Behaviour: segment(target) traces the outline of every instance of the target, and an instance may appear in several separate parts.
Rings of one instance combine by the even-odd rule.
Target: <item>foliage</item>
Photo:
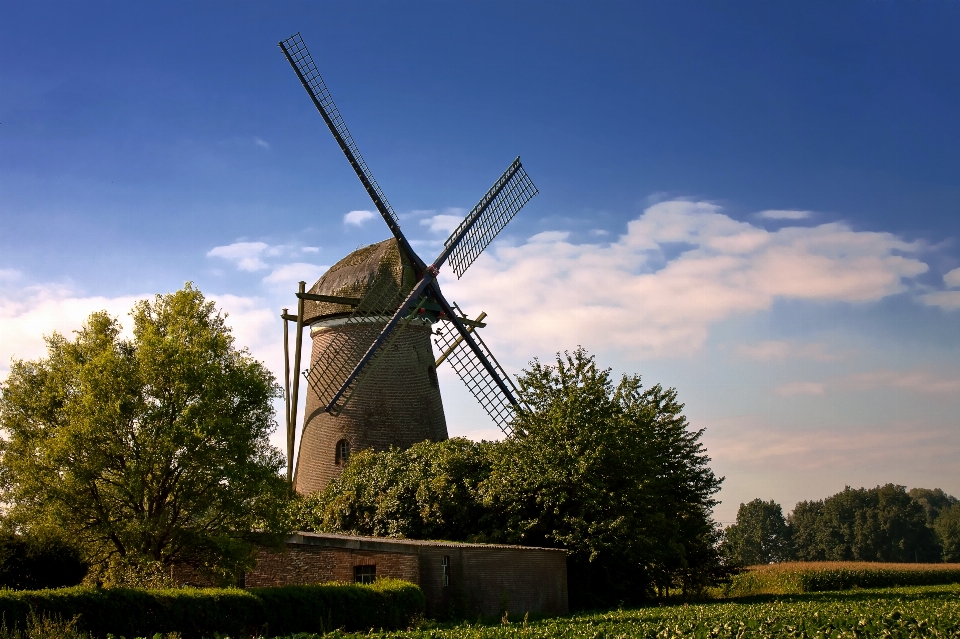
[[[757,499],[745,504],[741,503],[737,515],[736,523],[725,530],[723,551],[733,561],[741,565],[752,565],[786,561],[791,558],[790,530],[783,515],[781,506],[772,500],[768,502]]]
[[[330,584],[245,590],[233,589],[182,589],[160,590],[112,589],[78,587],[58,590],[24,591],[0,591],[0,616],[11,630],[25,630],[38,619],[71,619],[76,630],[101,637],[108,633],[130,637],[178,632],[185,639],[227,634],[239,636],[255,633],[323,632],[337,628],[356,630],[377,627],[391,628],[404,627],[423,614],[425,602],[422,591],[416,585],[396,580],[379,580],[371,585],[347,584]]]
[[[930,564],[882,563],[868,562],[797,562],[753,567],[733,577],[730,583],[713,590],[712,594],[725,597],[770,594],[782,595],[859,588],[872,588],[960,583],[960,568],[942,563]]]
[[[569,578],[571,605],[577,607],[641,600],[657,588],[679,587],[694,592],[723,573],[715,547],[718,531],[708,515],[720,483],[707,466],[709,460],[699,441],[702,431],[690,430],[674,389],[642,388],[639,377],[625,377],[616,385],[583,349],[558,357],[554,366],[535,361],[520,378],[520,393],[530,408],[514,421],[515,434],[498,443],[477,443],[456,439],[440,443],[424,442],[404,451],[354,454],[343,474],[318,495],[302,500],[293,525],[331,532],[563,547],[570,551]]]
[[[423,539],[473,540],[482,535],[483,507],[478,496],[478,485],[489,475],[495,445],[488,442],[477,443],[463,438],[454,438],[439,443],[423,442],[404,450],[393,449],[378,454],[368,450],[355,453],[341,475],[332,482],[326,491],[307,496],[297,503],[296,527],[301,530],[317,530],[377,536]]]
[[[905,562],[938,561],[940,557],[939,545],[933,531],[926,524],[926,513],[924,507],[909,496],[903,486],[889,484],[871,489],[847,489],[824,500],[798,503],[789,518],[796,559],[808,561],[870,561]]]
[[[910,497],[922,505],[925,509],[928,526],[932,526],[942,511],[953,505],[960,503],[960,500],[946,493],[941,489],[912,488],[908,493]]]
[[[363,634],[367,637],[406,639],[583,639],[639,637],[653,639],[771,639],[784,637],[885,639],[943,638],[960,636],[960,586],[941,586],[798,596],[782,600],[654,607],[631,610],[617,610],[530,622],[521,618],[508,620],[496,626],[466,623],[444,628],[426,628],[394,632]],[[275,639],[319,639],[319,637],[301,635]]]
[[[123,338],[120,324],[104,312],[93,313],[72,341],[57,333],[47,337],[47,357],[34,361],[15,360],[0,393],[0,425],[8,437],[0,446],[0,501],[13,505],[9,515],[21,530],[56,529],[77,542],[105,576],[104,566],[184,561],[211,573],[227,576],[249,563],[252,549],[246,538],[252,529],[275,530],[287,487],[278,474],[283,456],[267,442],[274,423],[271,402],[281,391],[268,370],[244,351],[236,348],[224,315],[189,283],[179,291],[136,303],[133,312],[133,338]]]
[[[960,504],[953,504],[940,512],[934,523],[934,529],[938,536],[942,549],[944,562],[960,562]]]
[[[21,535],[8,532],[0,532],[0,588],[27,589],[54,588],[79,584],[87,572],[88,567],[75,547],[54,536]]]
[[[703,430],[690,430],[675,391],[657,385],[644,390],[639,376],[625,376],[615,385],[608,370],[598,368],[594,358],[580,348],[545,365],[535,359],[519,378],[520,395],[530,409],[520,413],[514,423],[516,435],[503,441],[501,454],[495,457],[492,474],[482,487],[485,505],[500,519],[491,533],[505,542],[569,549],[570,604],[574,608],[640,601],[655,588],[681,587],[693,591],[712,579],[718,560],[714,546],[718,532],[709,514],[721,482],[708,467],[709,459],[700,441]]]

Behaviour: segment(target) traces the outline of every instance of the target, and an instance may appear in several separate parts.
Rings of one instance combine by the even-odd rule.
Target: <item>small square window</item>
[[[355,579],[355,583],[367,584],[372,583],[376,580],[376,565],[359,565],[354,567]]]
[[[450,560],[449,556],[442,556],[442,586],[450,586]]]

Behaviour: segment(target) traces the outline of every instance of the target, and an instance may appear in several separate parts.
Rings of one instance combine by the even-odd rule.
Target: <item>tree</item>
[[[943,562],[960,562],[960,504],[955,503],[943,509],[935,521],[933,526],[941,543]]]
[[[489,476],[495,444],[488,442],[476,443],[462,437],[436,443],[425,441],[404,450],[394,449],[378,453],[368,450],[355,453],[344,471],[322,491],[306,497],[299,503],[295,525],[300,529],[388,537],[466,541],[483,541],[486,537],[483,531],[486,517],[478,493],[478,485]]]
[[[736,523],[725,530],[724,551],[735,562],[742,565],[753,565],[787,561],[791,558],[790,530],[783,515],[781,506],[772,500],[767,502],[758,498],[746,504],[741,503],[737,515]]]
[[[718,562],[714,547],[718,530],[708,515],[721,482],[708,467],[709,459],[700,441],[703,430],[690,430],[675,391],[657,385],[644,390],[639,376],[625,376],[615,385],[608,370],[598,368],[594,358],[581,349],[557,357],[554,365],[544,365],[535,359],[519,378],[520,395],[528,407],[514,420],[515,435],[502,442],[502,452],[495,457],[491,476],[481,488],[486,506],[499,521],[492,532],[507,542],[569,549],[571,606],[583,607],[641,600],[657,588],[698,587]]]
[[[960,503],[960,500],[946,493],[941,489],[912,488],[908,493],[910,497],[919,503],[924,507],[926,514],[927,525],[932,527],[935,521],[942,511],[953,505]]]
[[[909,496],[903,486],[889,484],[871,489],[846,489],[820,502],[801,502],[790,519],[797,558],[805,560],[912,562],[922,561],[938,561],[940,554],[939,545],[932,531],[926,524],[926,514],[923,506]]]
[[[4,531],[0,533],[0,588],[23,589],[33,590],[78,585],[87,573],[88,567],[82,560],[77,548],[57,537],[29,535],[22,535]]]
[[[137,303],[132,311],[133,338],[122,338],[120,324],[104,312],[93,313],[72,341],[57,333],[47,338],[47,357],[34,361],[15,360],[0,393],[0,424],[8,437],[0,446],[0,500],[12,505],[9,517],[24,530],[58,529],[81,545],[87,557],[97,565],[186,562],[206,572],[228,576],[250,562],[252,529],[277,530],[287,487],[278,473],[284,458],[266,439],[274,426],[271,402],[281,392],[269,371],[245,350],[237,349],[223,315],[190,283],[179,291]]]

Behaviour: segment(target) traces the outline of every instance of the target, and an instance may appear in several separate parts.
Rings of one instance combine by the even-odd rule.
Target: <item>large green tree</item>
[[[93,313],[72,340],[55,333],[47,338],[47,357],[32,361],[15,360],[0,393],[0,424],[6,436],[0,447],[0,500],[11,505],[9,516],[22,530],[57,529],[82,546],[87,557],[96,564],[150,562],[160,566],[182,561],[214,574],[229,575],[249,562],[251,530],[277,531],[287,488],[278,473],[284,458],[266,439],[274,426],[272,400],[281,392],[270,372],[244,349],[237,348],[223,314],[189,283],[182,290],[137,303],[132,311],[132,338],[123,337],[120,324],[104,312]]]
[[[529,545],[560,546],[570,550],[570,604],[580,607],[637,601],[656,589],[678,586],[690,589],[710,579],[718,561],[714,546],[719,532],[709,515],[721,482],[708,466],[710,460],[700,441],[703,430],[690,428],[674,389],[642,386],[639,375],[625,375],[615,384],[609,369],[598,368],[594,358],[581,348],[546,364],[534,360],[519,378],[520,395],[530,410],[520,412],[515,422],[516,436],[506,439],[485,487],[485,502],[500,519],[497,529],[506,541]]]
[[[764,501],[758,498],[746,504],[741,503],[737,514],[736,523],[725,530],[723,549],[726,555],[738,564],[745,565],[765,564],[790,560],[792,553],[790,538],[790,531],[779,504],[774,501]]]

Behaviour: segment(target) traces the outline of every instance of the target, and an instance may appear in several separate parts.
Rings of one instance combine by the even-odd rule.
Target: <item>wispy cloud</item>
[[[744,358],[762,362],[775,361],[784,361],[790,359],[797,359],[818,361],[822,362],[835,361],[841,358],[840,354],[829,352],[828,346],[822,342],[814,343],[804,343],[782,340],[768,340],[752,343],[738,344],[734,349],[735,354]]]
[[[785,220],[797,220],[810,218],[811,214],[811,211],[795,210],[766,210],[758,213],[757,216],[764,219]]]
[[[271,247],[263,242],[238,242],[229,245],[219,246],[208,251],[207,256],[220,258],[233,262],[238,269],[251,272],[265,269],[269,266],[260,257]]]
[[[950,271],[943,276],[943,279],[946,286],[953,288],[960,288],[960,268],[957,268]]]
[[[898,390],[914,393],[951,396],[960,396],[960,377],[920,370],[908,371],[882,370],[834,377],[822,382],[794,382],[782,385],[774,389],[775,394],[782,396],[807,395],[824,395],[830,392],[843,392],[870,391],[879,389]]]
[[[448,234],[454,231],[461,222],[463,217],[458,215],[440,214],[420,221],[420,224],[428,227],[429,231],[434,233],[443,232]]]
[[[777,299],[862,303],[907,291],[907,280],[928,270],[927,264],[909,255],[924,247],[888,233],[854,231],[841,222],[809,227],[787,226],[774,232],[728,217],[714,204],[672,200],[653,205],[628,224],[627,232],[608,245],[570,243],[565,231],[539,233],[520,246],[496,246],[481,255],[463,280],[455,281],[447,274],[447,288],[467,308],[495,309],[505,317],[523,317],[523,322],[494,322],[489,329],[502,344],[512,346],[519,352],[551,352],[582,344],[593,352],[615,351],[627,357],[685,355],[697,351],[707,338],[711,326],[728,318],[768,310]],[[691,247],[670,258],[667,248],[679,244]]]
[[[295,292],[297,283],[304,280],[309,288],[329,267],[316,265],[308,263],[298,262],[277,266],[262,280],[274,288],[288,292]]]
[[[366,222],[374,218],[374,213],[367,210],[354,210],[344,215],[344,224],[351,225],[359,227]]]
[[[254,144],[259,147],[269,150],[271,147],[266,141],[259,137],[254,136],[253,140]]]

